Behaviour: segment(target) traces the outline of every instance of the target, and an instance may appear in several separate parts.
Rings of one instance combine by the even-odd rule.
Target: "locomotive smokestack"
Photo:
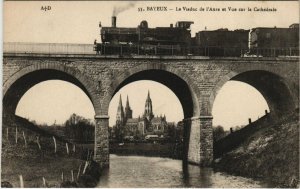
[[[112,16],[112,27],[114,27],[115,29],[116,25],[116,18],[117,20],[116,16]]]

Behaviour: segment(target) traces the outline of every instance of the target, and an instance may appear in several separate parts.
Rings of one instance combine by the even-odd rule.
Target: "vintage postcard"
[[[1,150],[1,187],[30,188],[64,187],[99,188],[266,188],[280,187],[299,188],[299,1],[3,1],[3,9],[2,105]]]

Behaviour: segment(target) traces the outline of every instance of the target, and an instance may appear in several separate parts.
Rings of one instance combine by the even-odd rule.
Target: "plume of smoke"
[[[124,5],[114,6],[113,12],[113,16],[117,16],[118,14],[131,8],[135,6],[136,2],[129,2]]]

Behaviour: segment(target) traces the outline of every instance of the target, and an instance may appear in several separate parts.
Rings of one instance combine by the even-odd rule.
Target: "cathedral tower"
[[[126,120],[132,118],[132,109],[130,108],[128,96],[127,94],[127,100],[125,110],[125,116]]]
[[[149,121],[154,117],[152,107],[152,101],[150,97],[150,93],[148,90],[148,95],[146,100],[145,107],[144,118],[147,118]]]
[[[124,112],[122,103],[121,94],[120,96],[119,103],[117,111],[116,122],[118,124],[123,124],[124,122]]]

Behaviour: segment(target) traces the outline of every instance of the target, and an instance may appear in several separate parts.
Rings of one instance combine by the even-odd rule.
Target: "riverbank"
[[[137,155],[141,156],[160,157],[167,157],[175,159],[182,159],[182,145],[174,143],[167,143],[163,144],[157,143],[125,143],[122,145],[117,144],[119,143],[110,143],[110,152],[111,154],[122,155]]]
[[[299,131],[298,114],[290,115],[276,123],[260,130],[254,134],[254,135],[247,139],[237,148],[219,158],[214,161],[214,168],[217,170],[224,171],[232,174],[261,179],[268,180],[273,183],[276,183],[276,187],[299,187]]]

